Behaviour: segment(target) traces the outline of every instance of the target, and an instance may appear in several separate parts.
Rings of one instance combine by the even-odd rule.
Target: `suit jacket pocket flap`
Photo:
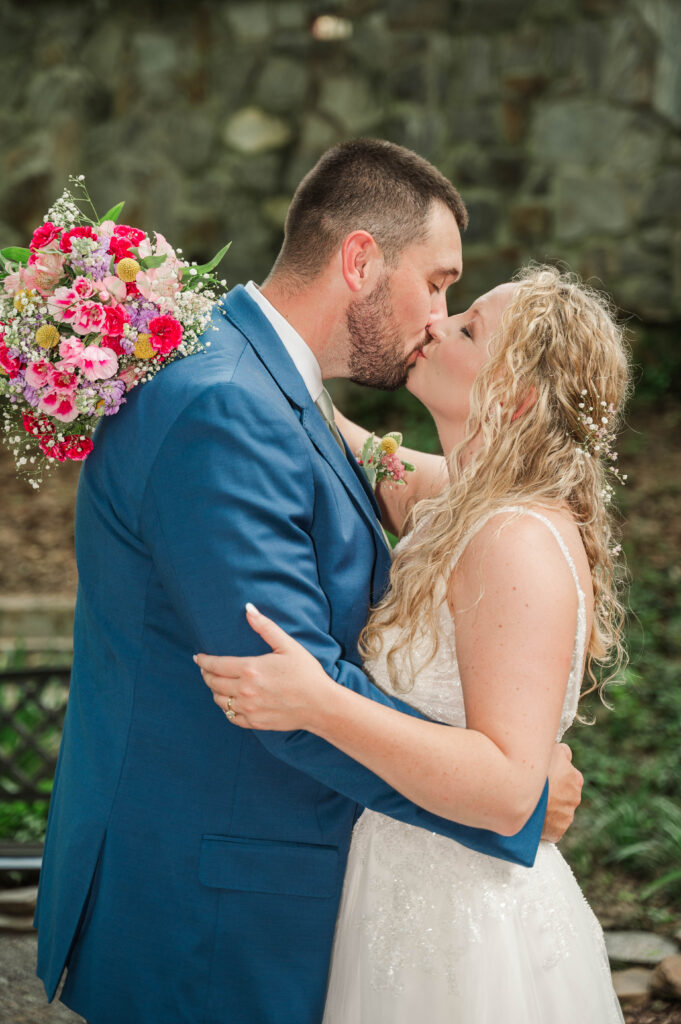
[[[225,836],[207,835],[202,838],[199,872],[200,883],[208,887],[264,893],[321,898],[333,897],[338,891],[339,856],[337,848],[331,846]]]

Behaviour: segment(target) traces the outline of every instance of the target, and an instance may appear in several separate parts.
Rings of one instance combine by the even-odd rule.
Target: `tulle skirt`
[[[470,851],[444,837],[365,811],[355,828],[335,938],[324,1024],[529,1024],[622,1024],[623,1018],[612,985],[602,931],[564,859],[553,844],[542,843],[533,869],[519,867]]]

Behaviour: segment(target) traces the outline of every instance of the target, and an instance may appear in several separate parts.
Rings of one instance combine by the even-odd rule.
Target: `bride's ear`
[[[343,242],[341,250],[341,263],[342,273],[347,285],[351,291],[358,292],[373,287],[382,259],[380,250],[372,235],[368,231],[358,230],[347,235]]]
[[[531,386],[526,397],[518,407],[511,418],[511,422],[515,421],[519,418],[531,408],[533,407],[537,400],[537,392],[535,387]]]

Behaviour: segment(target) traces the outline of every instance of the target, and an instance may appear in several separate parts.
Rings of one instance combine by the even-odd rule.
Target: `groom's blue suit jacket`
[[[250,600],[306,646],[338,682],[384,703],[410,710],[379,692],[363,674],[356,644],[369,608],[386,587],[389,564],[373,498],[356,466],[337,446],[277,335],[242,287],[235,288],[215,311],[208,352],[176,362],[131,395],[120,414],[103,422],[82,473],[77,504],[76,544],[79,578],[71,691],[49,820],[36,920],[39,931],[39,973],[51,998],[67,965],[63,1000],[95,1024],[316,1024],[321,1020],[334,926],[352,826],[363,805],[441,834],[489,854],[529,865],[533,861],[543,821],[546,791],[528,826],[514,838],[504,838],[442,820],[410,803],[370,772],[312,734],[244,731],[228,723],[191,660],[194,652],[258,654],[266,647],[245,621],[244,604]]]

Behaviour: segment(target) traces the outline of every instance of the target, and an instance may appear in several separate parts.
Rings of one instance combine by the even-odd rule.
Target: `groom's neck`
[[[263,295],[303,339],[316,356],[325,379],[345,376],[347,372],[347,361],[346,296],[331,275],[323,273],[310,284],[294,282],[280,275],[271,275],[260,288]]]

